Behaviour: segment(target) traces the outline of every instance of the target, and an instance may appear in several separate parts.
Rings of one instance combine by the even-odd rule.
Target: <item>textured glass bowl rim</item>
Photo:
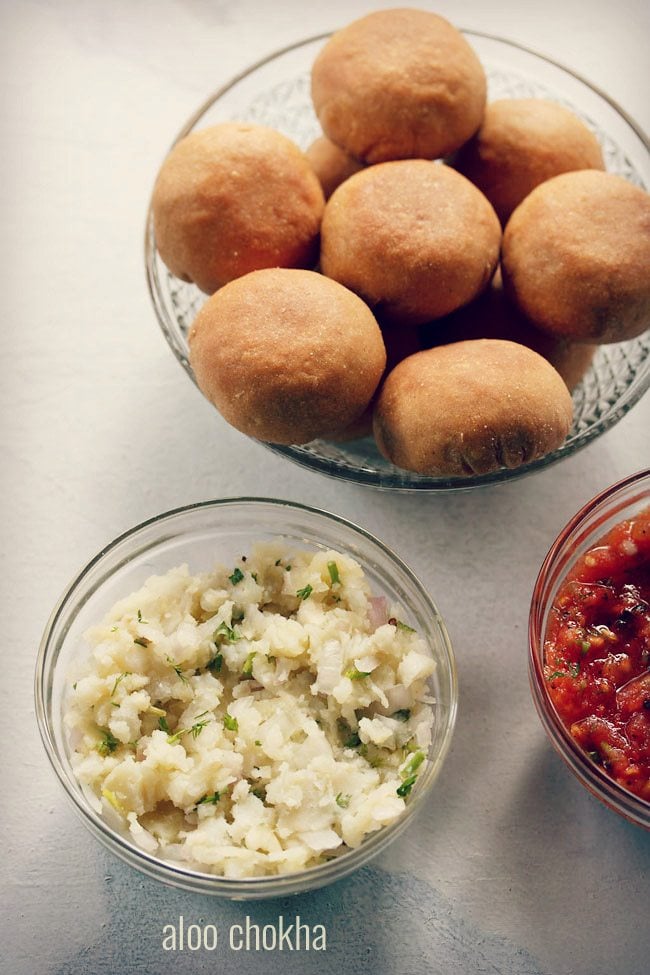
[[[234,899],[260,899],[297,893],[323,886],[348,875],[365,864],[401,833],[422,806],[441,770],[452,740],[458,706],[458,684],[454,653],[444,620],[425,588],[410,568],[382,541],[361,527],[335,514],[305,504],[261,497],[230,497],[180,506],[147,519],[119,535],[92,558],[67,586],[52,612],[44,630],[37,655],[34,688],[37,723],[48,758],[64,790],[84,823],[96,837],[123,860],[147,875],[172,886]],[[139,848],[114,831],[103,818],[90,807],[72,776],[62,766],[52,732],[53,716],[47,706],[47,690],[53,680],[59,652],[69,628],[77,614],[108,576],[103,576],[90,592],[84,593],[83,587],[88,575],[116,549],[128,542],[130,548],[112,572],[166,539],[165,528],[175,519],[199,511],[249,505],[252,520],[262,507],[290,510],[293,514],[329,523],[373,549],[396,568],[417,593],[430,619],[431,630],[436,630],[436,663],[449,690],[448,712],[437,751],[428,755],[429,763],[403,813],[396,821],[372,834],[360,846],[329,862],[303,871],[267,877],[232,879],[198,871],[156,857]],[[138,545],[139,536],[158,525],[161,530],[145,549]],[[61,619],[67,620],[63,636],[56,647],[51,646],[55,628]],[[304,530],[316,538],[314,527],[306,525]]]
[[[453,491],[465,491],[526,476],[544,469],[582,449],[621,420],[650,388],[650,367],[639,380],[630,384],[606,418],[594,423],[555,450],[534,461],[513,469],[502,468],[487,474],[464,477],[432,477],[411,474],[407,471],[376,471],[360,467],[350,468],[327,457],[304,452],[300,447],[257,441],[265,448],[308,470],[314,470],[336,479],[401,493]],[[157,271],[152,206],[150,201],[146,221],[144,247],[147,284],[159,325],[177,360],[195,385],[196,380],[184,347],[178,341],[174,326],[161,298],[161,286]],[[521,43],[483,31],[461,28],[461,32],[470,38],[479,38],[515,49],[549,64],[575,79],[608,104],[630,128],[650,155],[650,140],[639,124],[613,99],[602,89],[559,61]],[[274,51],[242,70],[208,97],[186,122],[173,141],[172,146],[188,134],[216,101],[257,70],[291,52],[331,37],[333,32],[325,32],[298,41]]]
[[[643,469],[626,477],[605,489],[589,501],[576,513],[562,530],[548,552],[541,567],[534,587],[529,619],[529,680],[534,703],[543,726],[553,745],[569,767],[586,788],[609,807],[631,821],[650,830],[650,803],[628,791],[607,775],[603,769],[588,760],[567,729],[549,697],[543,671],[545,630],[548,610],[560,584],[576,561],[569,553],[577,544],[589,546],[597,542],[609,530],[601,525],[603,521],[616,517],[616,523],[626,519],[625,511],[633,505],[637,511],[639,502],[650,501],[650,469]],[[558,573],[558,562],[568,556]],[[602,519],[591,523],[600,514]]]

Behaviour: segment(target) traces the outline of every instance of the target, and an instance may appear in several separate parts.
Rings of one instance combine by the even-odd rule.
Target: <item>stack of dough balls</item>
[[[598,343],[621,341],[641,334],[650,319],[650,195],[605,170],[600,145],[588,126],[565,107],[540,98],[503,99],[486,104],[486,72],[465,37],[445,19],[422,9],[374,11],[337,32],[324,44],[313,65],[310,90],[322,133],[304,152],[288,138],[264,126],[232,122],[193,132],[178,142],[160,169],[152,200],[155,239],[160,256],[172,273],[209,294],[189,334],[190,361],[200,389],[233,427],[256,438],[281,444],[304,444],[316,438],[343,440],[373,434],[381,453],[396,466],[425,476],[462,478],[523,465],[559,448],[572,427],[572,390],[588,368]]]

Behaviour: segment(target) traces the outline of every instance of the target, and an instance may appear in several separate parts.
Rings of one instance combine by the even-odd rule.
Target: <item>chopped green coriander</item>
[[[134,638],[134,643],[144,648],[146,648],[150,645],[152,641],[145,637],[141,636]]]
[[[354,667],[348,669],[344,672],[344,676],[352,680],[360,680],[370,676],[371,672],[364,672]]]
[[[207,664],[207,669],[213,671],[220,672],[223,664],[223,656],[221,653],[217,653]]]
[[[400,786],[397,787],[396,791],[397,795],[403,798],[407,797],[410,793],[414,784],[417,780],[417,775],[411,775],[402,782]]]
[[[222,621],[214,632],[212,638],[213,642],[218,643],[221,638],[224,636],[229,643],[233,643],[239,640],[240,636],[230,627],[223,621]]]
[[[210,723],[210,719],[205,720],[197,721],[189,729],[191,734],[194,739],[198,738],[199,735],[205,726]]]
[[[566,673],[556,670],[549,675],[546,679],[548,681],[554,680],[555,678],[562,677],[566,677],[567,675]]]
[[[167,735],[167,744],[175,744],[179,742],[183,735],[187,733],[188,729],[184,729],[180,728],[175,733]]]
[[[130,676],[131,672],[124,672],[115,679],[111,693],[110,697],[113,697],[120,683],[125,677]]]
[[[313,591],[313,587],[309,584],[300,589],[296,592],[296,596],[303,601],[309,598]]]
[[[147,621],[143,619],[142,614],[140,609],[138,609],[137,612],[137,618],[138,622],[142,623],[147,624]]]
[[[279,557],[274,563],[276,567],[281,565],[281,560]]]
[[[252,572],[251,575],[253,579],[256,583],[258,582],[258,578],[257,573]]]
[[[216,805],[220,801],[221,795],[217,790],[213,794],[209,794],[204,796],[197,802],[197,806],[203,804],[211,804]]]
[[[584,640],[580,642],[580,648],[582,653],[584,654],[588,653],[591,647],[591,643],[587,640]]]
[[[415,629],[402,621],[396,618],[393,625],[395,625],[397,629],[410,633],[415,633],[416,631]]]
[[[351,800],[351,795],[347,794],[339,793],[336,797],[335,801],[338,806],[343,809],[347,809]]]
[[[171,657],[167,656],[167,661],[182,682],[188,684],[188,678],[182,673],[182,669],[179,664],[178,666],[175,662]]]
[[[236,718],[227,713],[226,713],[223,720],[224,728],[227,730],[237,732],[238,730],[238,722]]]
[[[569,666],[569,671],[571,676],[575,678],[579,675],[580,671],[580,666],[579,662],[575,662]]]
[[[356,732],[351,732],[349,736],[343,743],[345,748],[354,748],[358,747],[361,743],[361,739]]]
[[[253,672],[253,660],[256,655],[256,651],[252,651],[254,652],[249,653],[243,665],[242,670],[242,675],[245,677],[251,677]]]
[[[406,722],[410,719],[411,713],[410,709],[404,708],[405,709],[400,709],[393,713],[392,716],[393,718],[402,722]]]
[[[292,567],[291,564],[289,564],[285,566],[285,571],[290,572]]]
[[[77,682],[75,681],[72,686],[74,691],[77,687]]]
[[[169,735],[170,731],[168,723],[166,717],[163,716],[158,718],[158,725],[159,729]]]
[[[137,751],[138,739],[133,740],[128,742],[128,747],[130,747],[135,753],[136,749]]]
[[[236,585],[244,579],[244,573],[237,567],[229,577],[230,582],[233,586]]]
[[[101,733],[102,737],[101,741],[96,745],[96,749],[102,756],[106,756],[114,752],[120,743],[119,740],[114,737],[110,730],[106,729],[99,729]]]
[[[330,561],[327,565],[328,570],[330,577],[331,583],[332,585],[340,583],[340,579],[338,567],[336,562]]]
[[[424,760],[426,755],[421,750],[414,753],[406,765],[401,771],[401,775],[406,779],[415,773]]]
[[[251,789],[252,794],[263,802],[266,800],[266,789],[262,786],[257,786]]]
[[[262,744],[261,740],[255,740],[254,744],[259,747],[259,746],[263,745]]]

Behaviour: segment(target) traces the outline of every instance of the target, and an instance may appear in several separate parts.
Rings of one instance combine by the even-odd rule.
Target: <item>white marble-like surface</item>
[[[431,497],[394,496],[332,481],[287,464],[226,426],[183,375],[156,326],[143,275],[142,238],[149,191],[160,160],[182,121],[222,82],[254,60],[294,40],[340,25],[382,2],[222,0],[0,0],[0,53],[2,337],[1,442],[3,643],[0,711],[3,773],[0,803],[4,841],[0,895],[0,968],[13,975],[156,975],[163,972],[313,973],[569,975],[639,975],[647,966],[650,836],[602,808],[574,781],[550,748],[530,702],[526,669],[526,616],[537,568],[556,533],[583,502],[607,485],[650,462],[650,397],[585,451],[535,477],[479,492]],[[446,618],[457,655],[461,688],[460,715],[452,751],[428,809],[387,854],[352,878],[301,899],[243,906],[174,891],[147,880],[101,849],[75,816],[47,763],[35,725],[31,683],[37,645],[50,610],[72,575],[116,533],[164,509],[211,497],[263,493],[332,509],[381,536],[419,573]],[[611,94],[647,130],[650,126],[648,48],[650,9],[642,0],[547,0],[534,6],[511,0],[441,0],[429,5],[459,24],[511,37],[572,66]],[[201,952],[163,953],[161,927],[183,915],[187,923],[214,922],[221,930],[246,918],[265,924],[297,912],[309,923],[327,925],[327,953]]]

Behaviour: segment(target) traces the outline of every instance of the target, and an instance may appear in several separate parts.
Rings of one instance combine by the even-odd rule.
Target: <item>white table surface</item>
[[[650,836],[604,809],[571,777],[546,741],[529,696],[526,666],[527,611],[537,568],[557,532],[580,505],[602,488],[650,462],[650,396],[590,447],[544,473],[492,489],[444,496],[396,496],[336,482],[297,468],[226,427],[177,365],[156,325],[143,275],[143,224],[152,180],[171,139],[186,117],[223,81],[258,58],[294,40],[341,25],[383,2],[222,0],[0,0],[2,352],[1,424],[2,446],[2,705],[3,783],[0,794],[4,843],[0,889],[0,968],[13,975],[193,972],[377,973],[384,975],[499,973],[510,975],[634,975],[647,969]],[[37,644],[50,610],[72,575],[116,533],[162,510],[205,498],[264,493],[334,510],[382,537],[419,573],[447,620],[459,663],[460,713],[452,750],[428,808],[386,854],[347,880],[295,900],[242,905],[175,891],[144,878],[100,848],[75,815],[48,765],[35,724],[32,683]],[[547,0],[534,6],[512,0],[438,0],[434,8],[459,24],[508,36],[563,61],[609,92],[646,129],[650,128],[648,52],[650,7],[641,0]],[[215,952],[164,953],[161,928],[183,914],[186,924],[215,922],[220,932],[246,918],[267,924],[298,912],[307,923],[327,926],[327,953],[234,952],[223,942]]]

